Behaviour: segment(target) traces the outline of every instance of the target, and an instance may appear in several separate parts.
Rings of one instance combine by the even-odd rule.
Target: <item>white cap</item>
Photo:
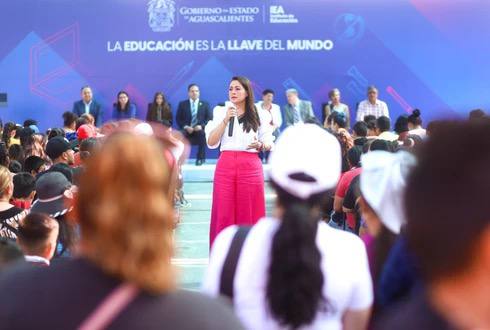
[[[400,233],[401,226],[405,223],[405,215],[403,202],[407,176],[411,168],[415,163],[415,157],[407,152],[401,151],[396,153],[392,153],[385,151],[372,151],[361,156],[362,170],[360,181],[360,186],[363,197],[379,217],[380,221],[391,231],[396,234]]]
[[[299,124],[287,128],[279,137],[271,154],[269,159],[270,167],[269,177],[284,190],[297,197],[303,199],[307,199],[312,195],[335,187],[338,181],[341,170],[341,156],[340,145],[337,139],[325,130],[314,124]],[[295,174],[312,180],[295,179]]]

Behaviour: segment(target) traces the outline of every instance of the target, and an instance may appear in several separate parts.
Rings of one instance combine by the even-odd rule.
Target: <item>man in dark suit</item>
[[[286,126],[286,127],[291,126],[295,124],[302,123],[311,123],[317,121],[313,111],[311,102],[299,99],[298,94],[298,90],[291,88],[286,91],[286,94],[288,102],[283,108]]]
[[[99,127],[102,123],[102,113],[101,106],[93,98],[92,89],[88,86],[84,86],[81,90],[81,95],[82,99],[74,103],[73,107],[72,112],[78,115],[79,117],[84,114],[89,113],[94,117],[95,121],[95,125]]]
[[[192,145],[198,145],[198,150],[196,164],[198,166],[205,162],[206,141],[204,128],[208,121],[212,119],[212,112],[210,111],[208,103],[199,99],[200,94],[199,87],[195,84],[190,84],[188,87],[188,93],[189,99],[180,102],[177,109],[176,120],[179,128],[188,139]]]

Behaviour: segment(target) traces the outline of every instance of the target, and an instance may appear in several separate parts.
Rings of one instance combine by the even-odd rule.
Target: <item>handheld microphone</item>
[[[230,118],[230,120],[228,128],[228,135],[229,137],[233,136],[233,132],[235,119],[235,116],[234,116]],[[227,109],[230,107],[237,109],[236,108],[234,104],[230,102],[226,102],[225,105]]]

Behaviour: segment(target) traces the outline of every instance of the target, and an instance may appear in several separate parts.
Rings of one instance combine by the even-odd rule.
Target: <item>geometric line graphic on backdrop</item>
[[[30,52],[29,86],[32,93],[37,95],[51,103],[64,108],[67,108],[73,100],[73,89],[76,85],[78,88],[83,84],[83,80],[73,68],[79,63],[80,56],[79,27],[79,23],[74,23],[39,42],[31,47]]]

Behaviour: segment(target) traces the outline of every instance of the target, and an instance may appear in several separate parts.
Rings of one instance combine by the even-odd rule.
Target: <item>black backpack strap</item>
[[[233,303],[233,297],[234,293],[233,287],[234,279],[238,262],[244,242],[251,228],[252,227],[238,227],[238,229],[234,236],[232,241],[226,258],[224,262],[221,274],[220,285],[220,294],[229,298]]]

